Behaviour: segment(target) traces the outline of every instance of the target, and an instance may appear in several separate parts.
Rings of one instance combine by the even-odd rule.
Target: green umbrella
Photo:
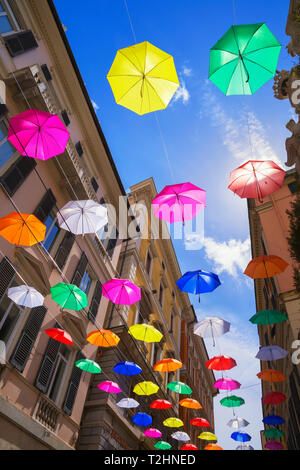
[[[153,446],[157,449],[164,450],[168,450],[172,448],[172,446],[168,443],[164,441],[159,441]]]
[[[248,320],[254,324],[263,325],[267,325],[279,323],[286,321],[288,319],[286,315],[283,313],[279,311],[275,310],[265,310],[257,313],[252,317]]]
[[[265,83],[275,75],[281,45],[268,28],[265,23],[257,23],[259,24],[236,25],[232,26],[210,51],[209,79],[226,95],[249,95],[253,94]]]
[[[50,289],[51,293],[52,300],[53,300],[63,307],[64,309],[68,309],[77,311],[87,307],[88,303],[86,294],[82,291],[75,285],[62,283],[58,283]]]
[[[167,384],[167,388],[168,388],[173,391],[180,394],[190,394],[192,393],[192,389],[187,385],[181,382],[177,381],[174,381]]]
[[[81,359],[76,362],[75,363],[76,366],[81,369],[90,373],[101,373],[102,371],[101,367],[94,361],[89,359]]]
[[[238,407],[244,404],[245,402],[243,398],[233,395],[232,396],[226,397],[221,400],[220,403],[223,406],[230,407],[228,408]]]
[[[264,431],[263,433],[266,438],[268,438],[275,439],[284,436],[284,432],[279,429],[275,428],[269,428],[265,430]]]

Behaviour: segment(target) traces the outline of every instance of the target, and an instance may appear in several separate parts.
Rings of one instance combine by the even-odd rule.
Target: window
[[[8,298],[6,293],[2,298],[0,304],[0,340],[7,344],[12,335],[12,333],[19,319],[21,314],[25,309],[16,304]],[[13,287],[19,284],[13,280],[9,287]]]
[[[141,312],[140,307],[138,304],[136,310],[135,324],[141,324],[145,323],[144,319]]]
[[[291,183],[290,183],[287,185],[289,189],[292,194],[296,193],[299,189],[299,184],[295,181]]]
[[[45,238],[43,242],[43,244],[45,248],[48,252],[50,252],[58,235],[60,231],[60,228],[57,221],[57,218],[53,211],[51,211],[44,223],[46,226],[46,231]]]
[[[87,297],[88,296],[92,282],[92,278],[89,272],[89,269],[87,269],[84,273],[82,279],[80,286],[79,286],[82,291],[86,293]]]
[[[152,351],[152,359],[151,364],[153,365],[157,363],[161,358],[161,354],[162,352],[160,346],[156,343],[154,343]]]
[[[68,364],[70,357],[70,350],[65,344],[61,344],[57,355],[54,367],[47,394],[51,400],[52,400],[56,403],[60,400],[62,386],[64,383]]]
[[[171,311],[170,316],[170,327],[169,332],[172,333],[173,333],[174,329],[174,313],[175,312]]]
[[[161,281],[159,289],[159,302],[161,306],[163,306],[164,292],[164,286],[162,281]]]
[[[145,264],[146,270],[149,276],[151,275],[152,262],[153,258],[151,254],[150,249],[148,249],[146,260],[146,266]]]
[[[0,0],[0,34],[4,35],[9,33],[13,31],[16,31],[20,29],[18,24],[6,0]]]
[[[16,150],[10,143],[7,139],[8,126],[7,126],[6,122],[3,118],[0,122],[0,169],[16,154]]]

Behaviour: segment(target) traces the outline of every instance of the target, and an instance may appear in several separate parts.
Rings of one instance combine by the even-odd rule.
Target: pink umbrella
[[[275,441],[270,441],[265,444],[265,448],[269,450],[281,450],[285,447],[279,442]]]
[[[232,390],[239,389],[241,386],[242,385],[238,382],[230,378],[223,378],[218,380],[214,383],[214,387],[223,390]]]
[[[158,429],[152,428],[147,429],[144,433],[145,436],[152,438],[159,438],[163,435],[162,434]]]
[[[185,183],[181,184],[176,184],[167,186],[152,200],[153,211],[155,216],[170,223],[174,223],[180,221],[184,222],[193,218],[203,209],[205,208],[206,202],[206,191],[190,183]]]
[[[242,198],[257,198],[261,201],[265,197],[278,189],[282,186],[285,175],[285,171],[272,161],[252,161],[250,160],[231,172],[230,177],[230,181],[228,187],[231,190]]]
[[[104,381],[97,385],[98,388],[103,391],[110,393],[121,393],[122,391],[119,387],[117,383],[110,381]]]
[[[102,285],[102,291],[104,296],[115,304],[120,305],[131,305],[137,302],[141,299],[141,289],[137,286],[128,280],[124,279],[117,279],[115,278]]]
[[[70,134],[58,116],[42,111],[31,109],[11,118],[8,133],[8,139],[20,153],[21,155],[36,158],[42,160],[46,160],[64,152]]]

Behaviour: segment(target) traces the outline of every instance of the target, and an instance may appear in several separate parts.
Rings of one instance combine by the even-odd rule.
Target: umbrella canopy
[[[15,245],[24,246],[31,246],[43,241],[45,237],[46,227],[38,218],[31,214],[13,212],[1,218],[0,219],[0,235],[4,238],[10,243]]]
[[[265,23],[260,23],[256,24],[233,25],[225,34],[214,46],[210,52],[209,79],[226,95],[249,95],[253,94],[270,79],[275,75],[281,45],[268,28]]]
[[[92,200],[78,200],[68,202],[57,214],[58,222],[61,228],[69,231],[77,235],[95,233],[102,229],[108,222],[108,216],[107,209],[100,204]]]
[[[150,429],[145,430],[144,435],[151,438],[159,438],[163,435],[162,434],[158,429],[152,428],[148,428]]]
[[[262,380],[270,382],[282,382],[286,380],[286,376],[279,371],[278,370],[266,369],[257,374],[257,377],[261,379]]]
[[[223,390],[232,390],[239,389],[241,386],[242,385],[238,382],[230,378],[223,378],[218,380],[214,383],[214,387]]]
[[[179,85],[178,79],[174,63],[173,57],[146,41],[135,45],[118,50],[115,58],[107,77],[111,87],[117,104],[125,107],[140,115],[166,108]]]
[[[197,400],[188,398],[185,398],[179,401],[179,405],[190,409],[202,409],[202,407],[200,403]]]
[[[11,118],[7,138],[10,142],[18,151],[21,155],[36,158],[42,160],[46,160],[64,152],[70,135],[67,129],[58,116],[40,110],[30,109]]]
[[[208,293],[214,291],[217,287],[221,285],[219,278],[216,274],[210,272],[206,272],[201,270],[191,271],[185,273],[176,283],[180,290],[187,293],[196,294]]]
[[[249,434],[245,433],[237,432],[235,432],[231,434],[231,438],[236,441],[241,442],[247,442],[251,440],[251,436]]]
[[[51,296],[52,300],[59,304],[63,309],[68,309],[78,311],[87,307],[88,303],[86,294],[75,285],[71,284],[59,283],[54,286],[50,288]]]
[[[235,429],[237,429],[245,427],[249,425],[249,422],[242,418],[238,418],[240,417],[232,419],[227,423],[227,426],[231,427]]]
[[[244,272],[244,274],[253,279],[262,279],[269,278],[276,275],[281,273],[285,270],[288,265],[288,263],[284,260],[278,256],[274,255],[262,255],[262,256],[255,258],[249,262],[248,266]]]
[[[115,393],[113,394],[121,393],[122,391],[118,385],[117,383],[110,381],[104,381],[97,385],[98,388],[103,391],[110,393]]]
[[[269,415],[265,417],[264,416],[263,420],[262,420],[264,424],[271,425],[280,425],[285,423],[285,420],[281,417],[277,415]]]
[[[180,450],[186,450],[193,451],[197,450],[197,451],[199,450],[195,445],[191,444],[184,444],[181,448]]]
[[[153,211],[155,216],[170,223],[183,222],[190,220],[196,216],[201,210],[205,208],[206,202],[206,191],[190,183],[185,183],[181,184],[175,184],[166,186],[153,200],[152,203]]]
[[[172,446],[168,443],[164,441],[159,441],[153,446],[157,449],[162,450],[168,450],[172,448]]]
[[[163,421],[163,425],[167,427],[182,427],[184,424],[182,420],[178,418],[170,417]]]
[[[248,320],[254,324],[263,325],[269,325],[274,324],[281,323],[287,320],[288,318],[285,314],[279,311],[275,310],[265,310],[257,313],[252,317]]]
[[[115,404],[118,406],[118,407],[127,409],[136,408],[139,406],[139,403],[135,400],[131,398],[124,398]]]
[[[216,444],[209,444],[203,448],[205,449],[203,450],[222,450],[224,449]]]
[[[215,434],[208,432],[202,432],[198,437],[199,439],[211,441],[217,441],[217,438]]]
[[[215,356],[205,363],[208,369],[220,371],[229,370],[233,368],[237,365],[236,361],[232,358],[228,356]]]
[[[172,358],[166,358],[159,361],[155,364],[153,368],[155,371],[164,372],[171,372],[180,369],[182,366],[182,362]]]
[[[245,402],[243,398],[233,395],[231,395],[231,396],[223,398],[220,402],[221,405],[224,406],[231,408],[238,407],[244,404]]]
[[[102,290],[103,296],[110,300],[115,304],[120,305],[131,305],[137,302],[141,299],[141,289],[130,281],[126,279],[116,279],[116,278],[109,281],[102,285]]]
[[[229,186],[227,187],[242,198],[256,198],[261,201],[268,195],[281,188],[285,175],[285,171],[272,161],[249,161],[231,172]]]
[[[152,417],[149,415],[145,413],[140,412],[134,415],[133,415],[132,419],[135,424],[139,426],[148,426],[152,424]]]
[[[269,405],[273,405],[281,403],[285,401],[286,399],[286,395],[282,393],[278,392],[270,392],[262,398],[263,405],[264,404]]]
[[[209,427],[211,426],[209,422],[205,419],[203,418],[192,418],[194,419],[190,420],[190,424],[195,426],[202,427]]]
[[[181,382],[177,381],[173,381],[167,384],[167,388],[177,393],[182,394],[190,394],[192,393],[192,389],[187,385]]]
[[[274,345],[275,346],[268,346],[260,348],[260,349],[255,357],[260,360],[263,361],[274,361],[279,360],[284,358],[288,355],[288,351],[285,350],[278,346]]]
[[[269,450],[282,450],[284,447],[280,442],[276,441],[270,441],[266,443],[264,447]]]
[[[137,375],[141,373],[142,371],[142,369],[136,364],[132,362],[126,361],[125,362],[121,362],[115,365],[113,369],[113,371],[119,374],[129,376]]]
[[[198,323],[194,326],[194,334],[195,334],[204,338],[210,337],[213,338],[213,345],[215,345],[215,341],[214,338],[221,336],[227,333],[230,329],[230,323],[222,319],[215,317],[206,317],[205,319]]]
[[[44,302],[44,298],[35,288],[24,285],[19,285],[21,286],[13,287],[8,289],[7,296],[14,302],[19,305],[26,307],[31,308],[42,306]]]
[[[163,334],[151,325],[145,324],[137,324],[130,327],[128,332],[136,339],[147,343],[160,342],[163,337]]]
[[[166,400],[161,399],[157,399],[150,404],[150,408],[155,409],[167,409],[172,408],[173,405],[168,401]]]
[[[240,445],[235,449],[238,450],[254,450],[254,448],[252,446],[248,445]]]
[[[116,334],[109,330],[101,329],[100,330],[96,330],[91,332],[87,337],[86,340],[92,344],[96,346],[103,347],[111,347],[115,346],[119,343],[120,339]]]
[[[86,371],[93,374],[98,374],[102,372],[102,370],[100,366],[95,361],[88,359],[81,359],[77,361],[76,360],[75,365],[80,369]]]
[[[68,345],[73,345],[73,342],[71,337],[69,333],[61,329],[57,328],[51,328],[44,331],[49,336],[55,340]]]
[[[149,396],[156,393],[159,389],[159,386],[150,381],[146,381],[136,384],[133,390],[133,392],[139,395]]]
[[[176,440],[184,442],[187,442],[191,440],[189,435],[185,432],[179,431],[174,432],[176,433],[171,434],[171,437]]]
[[[275,428],[269,428],[265,430],[264,431],[263,433],[266,438],[276,439],[284,436],[284,432],[279,429]]]

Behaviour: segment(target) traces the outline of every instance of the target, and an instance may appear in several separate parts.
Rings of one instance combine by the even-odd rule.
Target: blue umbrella
[[[149,415],[145,413],[136,413],[132,418],[134,423],[139,426],[147,426],[151,424],[152,424],[152,417]]]
[[[231,434],[231,438],[236,441],[241,442],[246,442],[251,440],[251,436],[249,434],[245,433],[237,432],[235,432]]]
[[[119,374],[130,376],[137,375],[141,373],[142,371],[142,369],[136,364],[132,362],[126,361],[125,362],[121,362],[115,365],[113,369],[113,371]]]
[[[199,302],[200,300],[200,293],[206,293],[211,292],[217,288],[221,283],[218,276],[215,274],[210,272],[206,272],[201,270],[191,271],[185,273],[176,283],[180,290],[184,292],[195,294],[199,294]]]
[[[273,425],[279,425],[285,423],[285,420],[281,417],[277,415],[269,415],[265,417],[264,416],[263,420],[262,420],[264,424]]]

